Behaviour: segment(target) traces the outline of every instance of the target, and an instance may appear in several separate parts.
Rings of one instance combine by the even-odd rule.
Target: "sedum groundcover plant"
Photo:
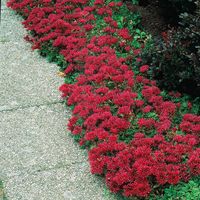
[[[23,24],[30,34],[24,38],[33,43],[32,49],[38,49],[42,55],[46,55],[49,59],[58,63],[65,78],[65,82],[60,88],[63,97],[72,109],[73,116],[69,121],[68,127],[81,146],[88,149],[91,173],[105,176],[106,184],[113,193],[120,193],[127,197],[147,197],[151,194],[158,194],[171,185],[175,185],[181,182],[186,182],[200,174],[200,150],[199,146],[200,122],[200,116],[193,114],[190,102],[184,110],[182,103],[171,101],[163,97],[163,92],[156,86],[156,82],[147,78],[148,66],[144,65],[137,68],[138,64],[141,60],[137,55],[145,45],[145,41],[148,36],[141,30],[139,24],[140,18],[137,13],[130,13],[121,1],[101,0],[10,0],[7,5],[21,14],[24,18]]]

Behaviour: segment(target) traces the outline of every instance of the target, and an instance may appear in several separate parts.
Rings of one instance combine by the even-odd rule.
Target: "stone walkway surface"
[[[86,151],[81,150],[78,145],[73,140],[66,128],[67,120],[70,116],[70,113],[61,102],[60,96],[58,89],[63,80],[55,75],[59,68],[55,64],[49,63],[35,52],[31,51],[31,45],[23,40],[26,33],[25,29],[21,25],[21,18],[5,6],[5,0],[3,0],[2,5],[0,31],[0,179],[4,183],[6,195],[8,200],[101,200],[114,199],[109,195],[105,195],[106,191],[103,181],[99,178],[90,174]]]

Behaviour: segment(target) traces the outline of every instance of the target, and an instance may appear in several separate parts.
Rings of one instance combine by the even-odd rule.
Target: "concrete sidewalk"
[[[0,178],[3,182],[8,200],[98,200],[115,199],[109,195],[105,195],[105,185],[101,179],[90,174],[86,151],[80,150],[78,144],[75,144],[69,133],[66,129],[67,120],[70,116],[70,111],[65,109],[65,106],[61,102],[60,96],[58,88],[64,80],[55,76],[59,66],[48,63],[35,52],[31,52],[31,45],[23,40],[23,36],[27,33],[21,24],[21,18],[12,11],[5,7],[5,0],[3,0],[1,24],[0,27]]]

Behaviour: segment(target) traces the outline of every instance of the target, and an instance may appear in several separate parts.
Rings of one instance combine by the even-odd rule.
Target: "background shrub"
[[[167,23],[173,24],[177,25],[178,23],[179,15],[184,12],[190,13],[194,13],[196,7],[195,0],[158,0],[158,5],[161,10],[162,14],[161,12],[162,15],[165,19]]]
[[[197,8],[195,14],[184,13],[180,14],[180,18],[179,27],[173,28],[167,31],[162,33],[162,38],[154,40],[156,39],[150,41],[142,53],[142,59],[144,63],[148,63],[151,67],[150,74],[151,77],[157,80],[160,86],[169,90],[178,90],[189,94],[195,97],[200,96],[200,46],[197,44],[200,44],[200,10],[199,3],[196,2]]]

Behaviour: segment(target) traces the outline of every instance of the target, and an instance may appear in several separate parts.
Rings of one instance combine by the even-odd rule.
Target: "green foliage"
[[[184,183],[182,182],[177,185],[173,186],[169,186],[171,187],[165,189],[164,192],[165,193],[161,196],[155,196],[151,195],[150,200],[195,200],[200,199],[200,179],[199,177],[191,180],[187,183]]]
[[[132,0],[132,3],[136,5],[140,2],[137,0]]]
[[[76,78],[82,73],[78,72],[74,72],[69,75],[65,77],[65,80],[64,78],[65,83],[69,84],[73,84],[77,81]]]
[[[3,183],[0,179],[0,199],[3,200],[7,200],[6,196],[5,195],[3,184]]]
[[[75,142],[79,142],[81,138],[81,136],[79,135],[73,135],[73,137],[75,141]]]
[[[118,140],[121,141],[125,142],[125,143],[129,144],[132,139],[133,139],[134,135],[137,131],[138,130],[136,126],[133,130],[132,126],[131,128],[127,129],[124,131],[119,133]]]
[[[80,118],[79,118],[76,123],[76,125],[82,126],[84,122],[84,119]]]
[[[132,35],[134,35],[133,38],[132,43],[131,41],[131,46],[135,48],[136,49],[140,48],[142,43],[143,43],[143,42],[147,37],[148,36],[147,33],[142,30],[141,30],[137,28],[132,31]]]
[[[200,199],[200,178],[198,177],[196,178],[194,178],[187,183],[182,182],[176,185],[172,186],[172,185],[164,190],[162,195],[159,195],[152,193],[149,198],[145,198],[147,200],[147,199],[152,200],[196,200]],[[126,200],[137,200],[142,199],[144,200],[144,198],[133,197],[134,198],[128,198],[123,196],[119,193],[117,194],[113,194],[107,189],[105,189],[104,192],[105,199]]]
[[[150,113],[146,113],[145,116],[145,117],[150,119],[151,118],[157,120],[159,119],[158,115],[154,112],[148,112]]]
[[[42,48],[38,50],[41,56],[43,56],[47,58],[48,62],[53,62],[57,64],[60,68],[60,71],[64,71],[66,68],[68,64],[65,60],[63,54],[62,56],[59,52],[59,48],[57,48],[53,47],[51,42],[47,42],[45,43],[40,47]]]
[[[119,10],[113,12],[113,19],[117,21],[119,28],[128,28],[130,32],[131,35],[133,35],[133,33],[137,27],[138,27],[142,28],[140,24],[141,20],[141,16],[139,12],[131,12],[124,3],[119,9]]]

